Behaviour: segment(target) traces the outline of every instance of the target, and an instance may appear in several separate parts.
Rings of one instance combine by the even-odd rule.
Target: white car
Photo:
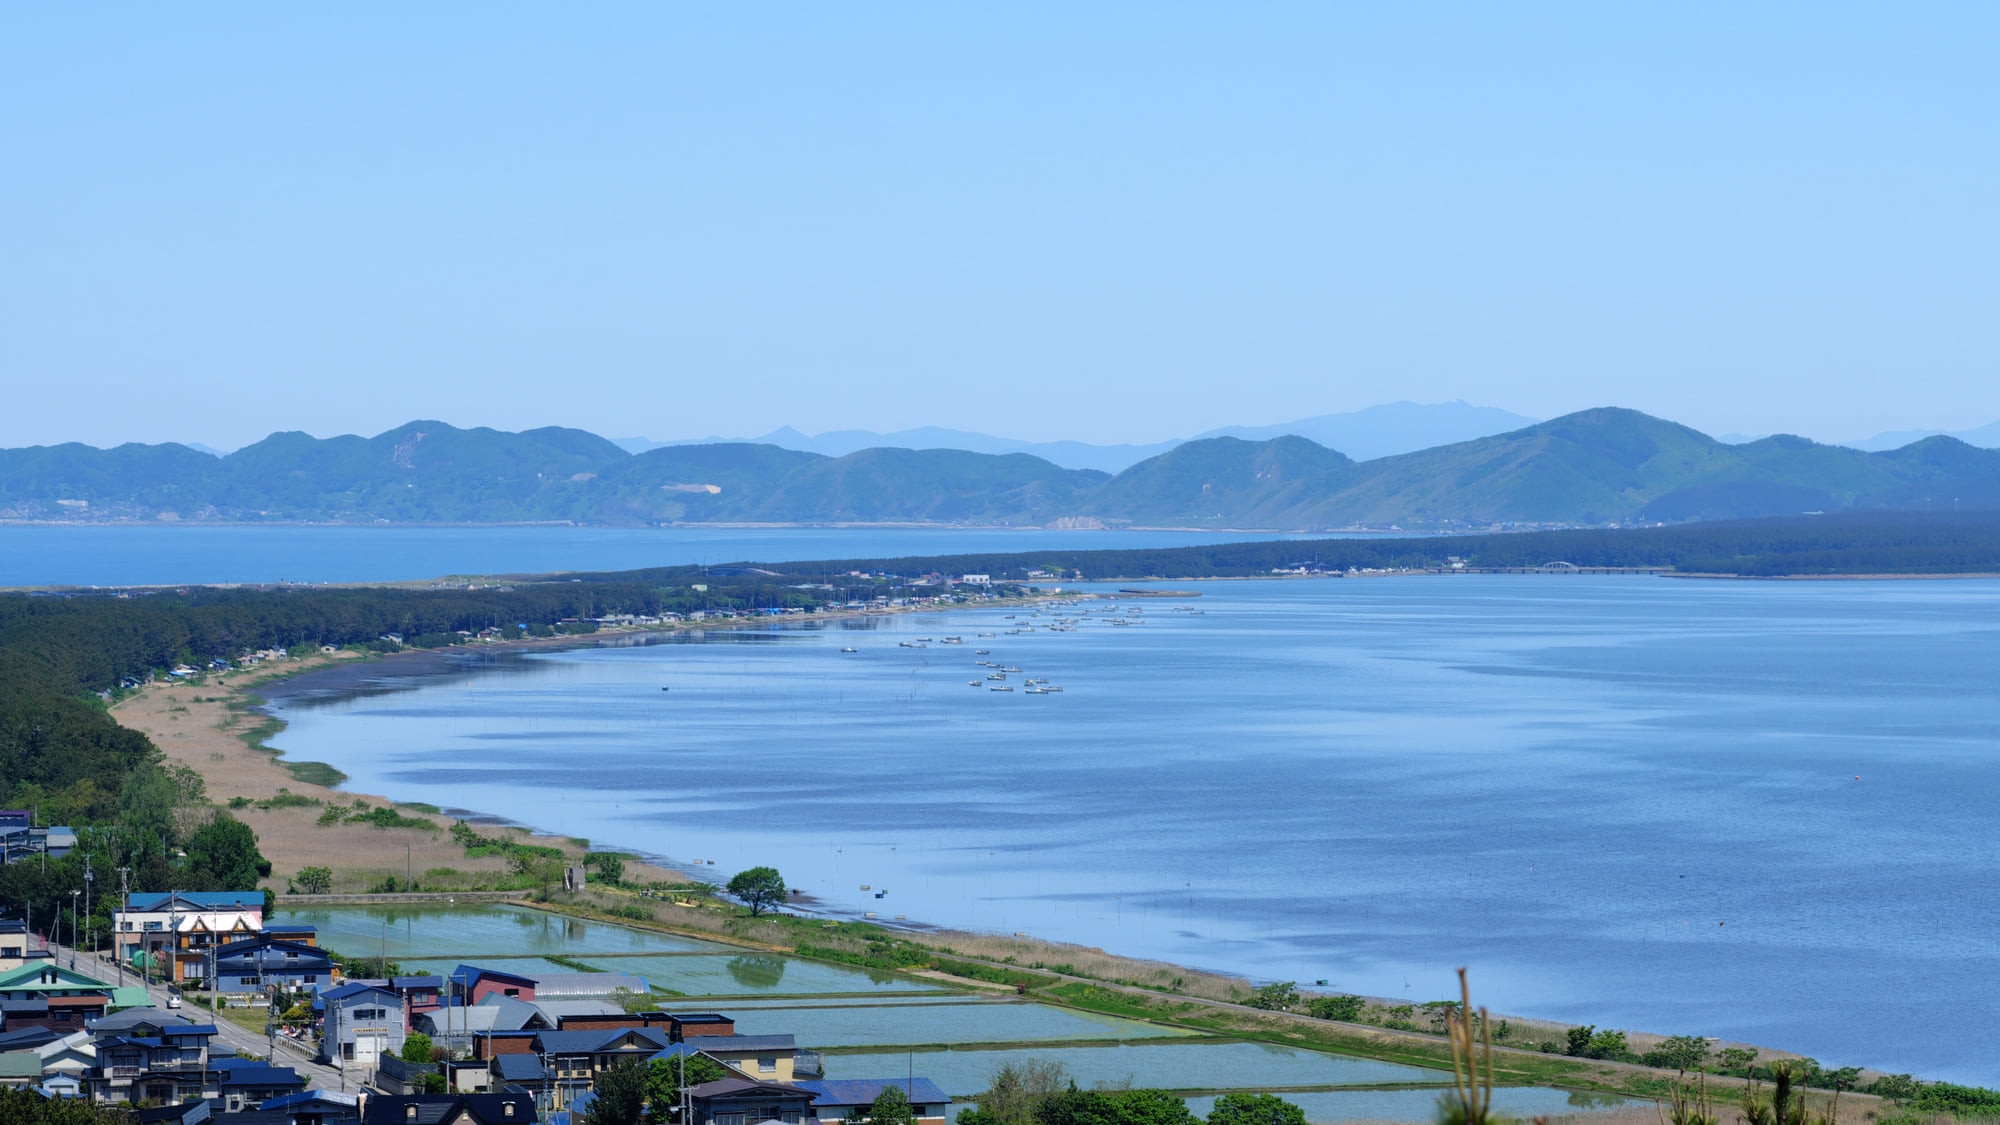
[[[166,1003],[167,1009],[180,1009],[182,1006],[182,997],[177,993],[169,993]]]

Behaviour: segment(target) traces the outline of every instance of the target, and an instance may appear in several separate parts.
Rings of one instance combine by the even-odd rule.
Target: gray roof
[[[543,1000],[539,997],[532,1003],[553,1022],[565,1017],[592,1016],[614,1016],[623,1014],[623,1009],[618,1005],[602,1000],[581,999],[577,1000]]]
[[[478,1004],[469,1006],[453,1006],[426,1013],[421,1018],[434,1029],[433,1034],[481,1033],[495,1031],[514,1031],[552,1023],[535,1004],[515,998],[490,994]]]
[[[622,990],[645,995],[650,993],[650,987],[644,977],[631,974],[612,972],[566,972],[545,974],[535,979],[534,986],[537,1000],[603,997]]]

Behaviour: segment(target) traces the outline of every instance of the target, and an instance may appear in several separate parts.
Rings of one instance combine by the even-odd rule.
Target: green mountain
[[[1413,528],[1691,521],[1862,509],[2000,508],[2000,454],[1942,436],[1873,454],[1784,435],[1736,446],[1631,410],[1597,408],[1498,435],[1362,462],[1294,435],[1256,441],[1224,436],[1184,443],[1116,474],[1064,469],[1031,455],[875,448],[833,457],[747,442],[663,447],[636,455],[583,430],[549,428],[513,433],[417,421],[371,438],[280,433],[220,459],[177,444],[96,449],[76,444],[0,451],[0,519],[20,521],[96,519],[269,520],[400,523],[545,521],[629,525],[702,522],[831,523],[903,522],[1044,525],[1070,516],[1109,524],[1281,530],[1400,526]]]

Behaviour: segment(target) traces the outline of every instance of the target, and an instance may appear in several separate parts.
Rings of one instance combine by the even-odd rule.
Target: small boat
[[[1046,678],[1034,678],[1030,677],[1024,681],[1027,685],[1045,685],[1050,681]]]
[[[1063,691],[1063,687],[1056,685],[1050,685],[1043,690],[1047,693],[1059,693]]]
[[[1047,688],[1039,687],[1029,687],[1025,689],[1025,694],[1048,694]]]
[[[996,634],[992,632],[986,632],[978,634],[978,636],[984,638],[991,638],[996,636]]]
[[[982,681],[978,679],[968,680],[969,686],[977,687],[981,686]]]
[[[975,651],[977,655],[990,655],[990,649],[976,649]]]
[[[995,672],[990,674],[985,678],[990,681],[1004,681],[1008,678],[1004,672]]]
[[[857,653],[858,649],[851,647],[843,647],[840,651],[844,654],[852,654]]]
[[[1019,673],[1023,670],[1018,667],[1010,666],[1003,666],[1000,670],[1007,673]]]
[[[1011,692],[1015,689],[1010,685],[991,685],[988,690],[995,692]]]
[[[663,685],[660,690],[664,692],[671,690],[668,686]]]

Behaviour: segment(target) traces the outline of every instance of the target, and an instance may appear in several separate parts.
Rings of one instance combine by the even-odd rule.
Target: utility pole
[[[90,894],[94,881],[94,873],[90,864],[90,858],[87,854],[85,858],[86,864],[84,894],[84,914],[91,914],[91,899]],[[95,928],[93,924],[93,933],[92,952],[94,957],[96,952],[95,943]]]
[[[76,888],[70,891],[72,898],[72,935],[70,967],[73,971],[76,967],[76,957],[78,941],[78,923],[77,904],[82,892]]]
[[[121,915],[129,915],[129,882],[130,866],[123,866],[118,869],[121,877],[120,893],[121,897]],[[123,960],[118,951],[118,930],[114,928],[114,939],[113,960],[117,964],[118,984],[123,986]]]

